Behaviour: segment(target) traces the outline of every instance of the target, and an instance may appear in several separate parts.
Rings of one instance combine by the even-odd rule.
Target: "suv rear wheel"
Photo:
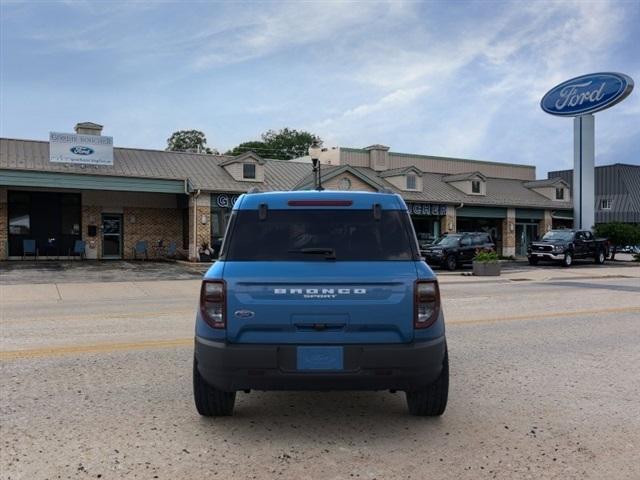
[[[410,415],[421,416],[439,416],[443,414],[446,408],[448,398],[449,380],[449,369],[448,354],[446,351],[441,372],[437,379],[424,390],[409,392],[405,392]]]
[[[451,255],[446,258],[445,263],[446,268],[450,271],[454,271],[457,267],[457,261],[455,255]]]
[[[193,367],[193,383],[194,397],[196,408],[199,414],[206,417],[231,416],[233,413],[235,402],[236,392],[225,392],[217,389],[208,384],[199,373],[196,360],[194,358]]]

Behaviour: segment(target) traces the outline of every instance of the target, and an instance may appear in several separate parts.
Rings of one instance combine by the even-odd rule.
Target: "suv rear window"
[[[229,261],[323,261],[327,259],[344,261],[414,260],[417,256],[417,245],[407,212],[395,210],[381,210],[379,220],[374,219],[374,210],[296,209],[292,210],[267,210],[265,219],[260,220],[258,210],[240,210],[233,213],[220,258]]]

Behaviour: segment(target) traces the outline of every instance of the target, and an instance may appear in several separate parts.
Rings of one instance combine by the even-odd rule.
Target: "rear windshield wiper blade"
[[[311,247],[307,248],[303,248],[295,250],[289,250],[288,253],[316,254],[324,254],[327,259],[336,259],[335,251],[333,248],[323,247]]]

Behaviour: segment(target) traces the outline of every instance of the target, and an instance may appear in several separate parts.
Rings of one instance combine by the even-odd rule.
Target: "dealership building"
[[[88,122],[76,124],[76,134],[51,133],[49,141],[0,138],[0,259],[22,259],[26,244],[35,245],[40,258],[66,258],[79,240],[83,240],[86,257],[90,259],[131,259],[137,257],[136,246],[142,242],[148,246],[146,256],[163,257],[170,245],[186,258],[196,260],[203,244],[216,245],[222,236],[233,204],[239,195],[255,187],[259,191],[314,189],[315,183],[308,158],[285,161],[263,158],[252,152],[232,156],[113,147],[113,138],[101,136],[103,126]],[[324,149],[320,157],[322,183],[325,188],[337,190],[394,191],[403,197],[409,208],[419,241],[425,242],[446,232],[467,231],[486,231],[491,233],[502,255],[524,255],[527,243],[554,226],[571,226],[572,205],[569,182],[560,177],[537,180],[534,166],[396,153],[383,145],[373,145],[363,149],[345,148]]]

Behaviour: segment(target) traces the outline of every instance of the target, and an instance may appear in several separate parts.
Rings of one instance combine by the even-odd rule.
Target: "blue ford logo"
[[[74,154],[79,155],[90,155],[94,153],[94,151],[92,148],[84,146],[75,146],[71,148],[70,147],[70,151]]]
[[[255,316],[255,312],[248,310],[238,310],[234,312],[234,316],[240,318],[251,318]]]
[[[633,89],[634,83],[632,79],[626,75],[618,73],[605,72],[585,75],[568,80],[556,86],[546,93],[541,101],[541,108],[549,114],[561,116],[578,116],[596,112],[610,107],[621,101],[629,95]]]

